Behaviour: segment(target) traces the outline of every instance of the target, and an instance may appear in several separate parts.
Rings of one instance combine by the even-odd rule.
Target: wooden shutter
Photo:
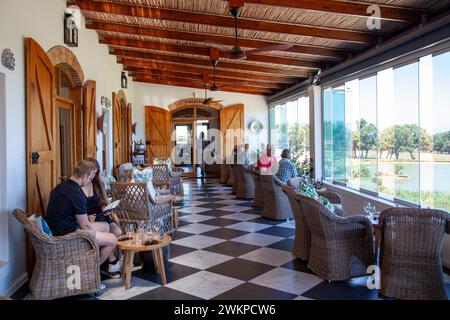
[[[122,140],[122,136],[121,105],[117,94],[113,92],[113,151],[113,157],[114,157],[113,161],[114,169],[116,169],[123,163]]]
[[[56,184],[56,174],[55,129],[54,78],[54,67],[51,62],[46,53],[37,42],[30,38],[26,38],[26,94],[27,158],[27,209],[29,213],[45,214],[47,207],[50,193]]]
[[[96,140],[97,126],[96,101],[96,82],[91,80],[90,80],[85,83],[83,96],[84,98],[84,112],[83,129],[84,143],[83,154],[85,158],[91,157],[97,159],[97,144]]]
[[[146,142],[149,161],[152,164],[154,158],[167,157],[171,157],[171,149],[172,145],[171,138],[171,113],[163,108],[147,106],[145,109],[146,113]]]

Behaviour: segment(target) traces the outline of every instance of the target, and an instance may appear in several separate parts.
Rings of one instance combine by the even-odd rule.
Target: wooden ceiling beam
[[[368,11],[368,7],[374,3],[349,2],[326,0],[247,0],[244,2],[254,4],[293,8],[340,14],[363,18],[367,18],[371,16],[372,12]],[[403,22],[409,22],[413,23],[420,22],[424,11],[415,9],[408,8],[379,5],[381,12],[380,20]]]
[[[139,63],[139,66],[125,65],[124,70],[135,73],[156,74],[161,74],[165,72],[172,72],[196,75],[207,73],[211,78],[213,74],[211,68],[191,67],[172,64],[156,63],[148,64],[145,60],[145,64]],[[295,79],[291,78],[276,76],[270,76],[248,73],[230,71],[216,70],[216,76],[236,80],[252,81],[264,83],[276,83],[288,85],[296,83]],[[131,61],[124,61],[127,62],[135,62],[135,60]]]
[[[125,47],[130,50],[137,49],[153,50],[158,51],[180,53],[191,55],[194,54],[209,57],[210,53],[208,47],[195,46],[179,45],[156,42],[136,40],[112,37],[102,37],[99,43],[115,46]],[[308,60],[282,57],[278,57],[256,54],[248,54],[245,61],[267,63],[285,65],[308,68],[319,69],[323,67],[320,63]],[[231,52],[223,50],[219,52],[221,57],[229,58]]]
[[[203,75],[163,71],[165,72],[155,73],[150,72],[144,73],[140,73],[130,72],[128,76],[132,77],[147,78],[151,80],[154,79],[168,80],[179,81],[187,80],[199,84],[203,84]],[[241,83],[245,87],[251,87],[269,89],[281,89],[284,87],[282,85],[274,83],[253,82],[245,80],[241,80],[224,78],[216,76],[216,82],[223,84],[230,84]],[[211,85],[213,81],[213,77],[210,77],[208,84]]]
[[[188,79],[184,80],[178,78],[162,76],[148,76],[136,75],[132,78],[143,80],[153,81],[157,81],[162,82],[160,81],[181,82],[191,84],[199,87],[203,89],[205,88],[204,84],[200,83],[196,83]],[[247,90],[256,92],[271,93],[275,90],[270,88],[253,87],[246,84],[240,84],[236,82],[234,84],[230,83],[216,81],[216,83],[219,87],[223,87],[230,86],[230,88],[237,89]],[[211,81],[208,86],[213,85]]]
[[[206,59],[190,58],[179,56],[174,56],[161,54],[149,53],[119,49],[115,49],[114,54],[120,58],[132,58],[142,60],[146,60],[166,62],[171,62],[179,64],[195,66],[202,66],[207,67],[211,66],[211,61]],[[309,76],[310,72],[302,70],[292,70],[280,68],[251,65],[242,63],[235,63],[220,61],[219,62],[216,69],[223,69],[243,71],[243,70],[277,75],[284,75],[294,77],[304,78]]]
[[[112,23],[108,23],[97,21],[90,21],[86,24],[86,28],[99,31],[120,33],[122,34],[146,36],[150,37],[177,40],[206,43],[214,43],[231,46],[235,46],[235,41],[234,37],[207,34],[184,32],[185,31],[167,30],[133,25]],[[343,50],[323,47],[295,45],[291,49],[283,50],[286,52],[298,53],[336,59],[343,59],[348,57],[347,52]],[[259,40],[244,38],[240,38],[239,41],[240,45],[247,48],[262,48],[285,42],[280,42]]]
[[[166,9],[117,3],[106,2],[90,0],[72,0],[68,2],[72,5],[77,5],[81,10],[111,14],[115,14],[140,18],[153,19],[215,26],[222,27],[234,28],[235,24],[233,16],[230,16],[206,14],[198,12],[190,12],[178,10]],[[378,43],[378,36],[370,33],[358,31],[319,27],[308,25],[289,24],[285,23],[264,21],[254,19],[240,18],[238,23],[239,29],[294,35],[308,36],[310,37],[334,40],[339,40],[345,42],[374,45]]]
[[[137,77],[137,78],[132,79],[137,82],[155,84],[173,86],[185,87],[189,88],[204,89],[204,87],[202,86],[197,86],[191,83],[184,82],[180,81],[165,81],[151,80],[141,79]],[[268,92],[254,91],[246,89],[232,88],[221,88],[220,92],[221,91],[239,93],[268,96],[269,95],[274,92]]]

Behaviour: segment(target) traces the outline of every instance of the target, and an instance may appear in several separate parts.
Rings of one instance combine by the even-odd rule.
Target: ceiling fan
[[[208,90],[209,76],[207,73],[204,73],[203,76],[203,82],[205,89],[205,98],[203,102],[203,105],[207,105],[208,106],[213,103],[220,103],[224,101],[220,100],[215,100],[212,98],[208,98],[207,92]]]
[[[215,48],[210,48],[210,57],[211,63],[213,67],[213,81],[212,86],[208,87],[210,80],[209,74],[205,73],[203,74],[202,83],[205,87],[205,102],[210,99],[206,99],[206,94],[208,89],[211,91],[216,92],[222,90],[220,89],[234,88],[238,88],[243,85],[247,83],[246,81],[240,81],[220,86],[216,83],[216,67],[219,61],[220,57],[220,53],[219,49]]]
[[[245,2],[244,0],[228,0],[230,7],[230,12],[234,18],[235,22],[235,45],[231,50],[229,58],[235,60],[243,60],[247,58],[247,54],[251,54],[267,52],[274,51],[283,51],[291,48],[295,45],[289,44],[276,44],[266,47],[249,50],[246,52],[241,48],[239,44],[238,27],[238,19],[244,6]]]

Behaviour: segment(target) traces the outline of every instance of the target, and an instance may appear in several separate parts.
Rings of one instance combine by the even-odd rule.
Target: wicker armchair
[[[228,165],[222,163],[221,168],[220,183],[227,184],[230,176],[230,169]]]
[[[296,231],[294,244],[293,249],[293,255],[305,261],[309,260],[311,245],[311,234],[309,228],[307,224],[306,219],[301,207],[301,204],[297,196],[298,193],[290,186],[289,180],[287,185],[284,185],[282,188],[289,200],[295,221],[296,228],[295,229]]]
[[[260,182],[263,188],[264,192],[264,203],[263,216],[270,219],[277,220],[283,220],[293,218],[292,210],[288,199],[286,194],[282,191],[282,186],[286,184],[282,182],[274,175],[260,175]]]
[[[153,173],[153,183],[156,188],[166,188],[170,190],[172,195],[183,195],[184,193],[182,179],[181,175],[182,175],[182,168],[173,168],[170,170],[168,165],[164,164],[162,165],[152,165]]]
[[[229,172],[230,172],[229,178],[227,184],[230,186],[232,186],[232,194],[236,194],[237,192],[237,185],[235,177],[234,169],[234,165],[232,164],[226,166],[230,167],[229,168]]]
[[[320,190],[316,192],[321,196],[326,198],[333,204],[342,205],[343,201],[342,197],[339,193],[329,190],[328,190],[320,191]],[[302,177],[291,178],[286,184],[296,190],[298,189],[303,179]]]
[[[328,281],[340,281],[367,275],[366,271],[368,266],[374,265],[373,231],[373,227],[370,220],[365,216],[356,216],[348,217],[338,216],[343,214],[342,210],[337,209],[337,215],[331,212],[319,202],[311,198],[297,194],[297,197],[300,201],[306,220],[308,226],[311,232],[311,245],[310,256],[308,262],[308,266],[312,271]]]
[[[441,254],[442,256],[443,239],[445,234],[450,232],[450,213],[441,210],[406,208],[391,208],[383,211],[380,216],[379,225],[381,229],[380,261],[381,275],[381,295],[403,299],[420,299],[447,300],[447,295],[444,282]]]
[[[255,184],[251,175],[250,174],[249,169],[245,168],[244,165],[238,164],[237,165],[233,165],[234,175],[236,179],[236,187],[237,191],[236,194],[238,198],[249,199],[253,199],[255,194]]]
[[[17,209],[13,211],[13,216],[23,224],[30,238],[36,254],[36,264],[29,285],[33,298],[40,300],[48,300],[84,294],[98,294],[100,291],[100,271],[98,247],[88,231],[79,231],[59,237],[50,237],[42,232],[32,223],[28,219],[27,215],[22,210]],[[79,266],[81,274],[81,289],[70,289],[68,286],[69,271],[71,266]]]
[[[250,174],[253,179],[255,186],[255,192],[253,200],[253,207],[262,208],[264,207],[264,191],[262,185],[260,181],[260,175],[256,168],[255,167],[251,167]]]
[[[111,193],[114,201],[117,200],[121,200],[120,204],[115,211],[118,217],[122,230],[126,230],[126,224],[133,224],[137,225],[139,221],[143,221],[146,223],[151,223],[162,218],[164,225],[164,234],[170,234],[174,232],[173,221],[172,196],[161,197],[154,200],[151,198],[146,183],[111,183]]]

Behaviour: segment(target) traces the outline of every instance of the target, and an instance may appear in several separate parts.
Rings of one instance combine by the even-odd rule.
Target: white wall
[[[9,47],[14,52],[16,60],[16,71],[10,71],[0,65],[0,73],[6,73],[6,135],[7,139],[6,148],[1,148],[0,152],[6,154],[7,175],[5,184],[0,184],[0,194],[6,194],[7,201],[5,206],[1,208],[1,218],[15,208],[26,209],[26,164],[25,92],[25,64],[24,37],[33,37],[46,51],[57,45],[63,45],[63,23],[66,0],[41,0],[37,1],[21,0],[0,0],[0,52]],[[77,57],[85,73],[85,80],[97,80],[97,107],[100,111],[100,96],[112,97],[112,92],[120,90],[120,79],[122,67],[116,63],[115,56],[109,55],[107,46],[98,44],[98,36],[95,31],[84,29],[84,23],[79,35],[79,48],[71,48]],[[24,281],[26,264],[25,247],[25,239],[23,229],[9,214],[8,222],[1,220],[0,231],[8,225],[9,237],[9,247],[8,264],[0,269],[0,295],[8,294]],[[129,81],[130,90],[125,90],[129,102],[133,102],[133,82]],[[112,150],[108,162],[112,168]],[[101,139],[98,146],[101,147]]]
[[[134,89],[135,102],[133,108],[133,121],[137,123],[136,135],[133,139],[141,139],[145,142],[145,106],[155,106],[167,109],[169,105],[179,100],[188,98],[192,98],[195,92],[197,98],[204,98],[204,90],[191,88],[180,87],[141,83],[135,82]],[[249,124],[254,120],[260,120],[264,125],[265,130],[260,134],[259,143],[268,144],[268,107],[265,97],[261,96],[227,92],[208,92],[208,97],[212,97],[216,100],[223,100],[224,107],[234,104],[241,103],[245,105],[245,128],[248,129]],[[246,142],[250,143],[250,151],[257,149],[257,137],[249,136]]]

